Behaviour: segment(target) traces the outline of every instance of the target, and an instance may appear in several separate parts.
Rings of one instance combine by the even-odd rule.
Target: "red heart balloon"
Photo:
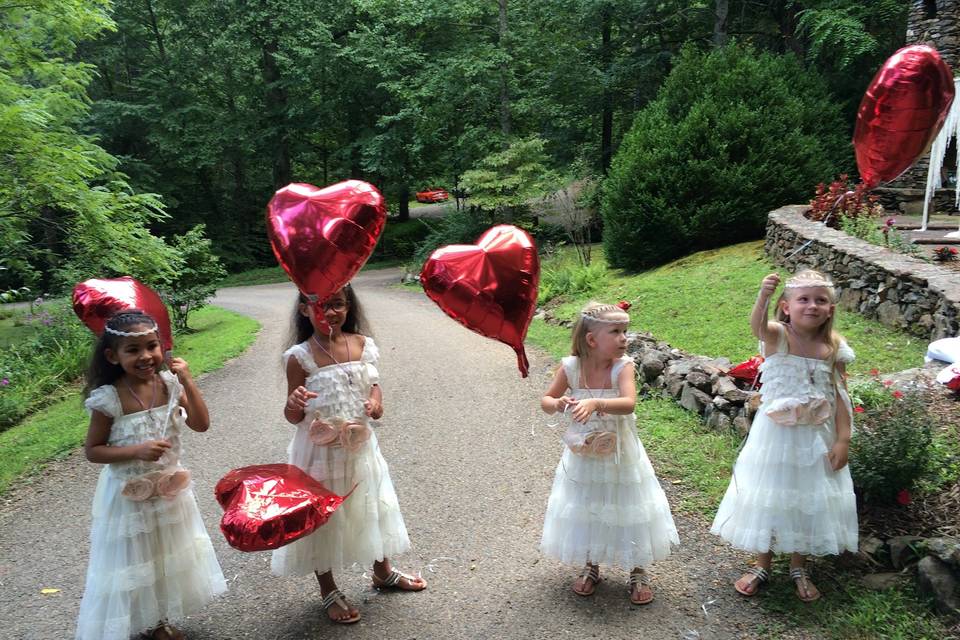
[[[356,180],[349,180],[320,189],[309,184],[293,183],[277,191],[269,203],[267,213],[267,233],[277,260],[301,292],[315,300],[324,300],[347,284],[361,268],[372,253],[386,220],[386,208],[383,196],[372,184]]]
[[[215,495],[224,512],[221,522],[221,529],[228,543],[241,551],[255,551],[275,549],[308,535],[324,524],[346,498],[330,492],[320,483],[296,466],[287,464],[267,464],[238,468],[227,473],[215,486]]]
[[[137,308],[143,310],[157,322],[163,350],[168,352],[173,346],[172,332],[167,308],[158,294],[146,285],[129,276],[110,279],[89,279],[74,286],[72,297],[73,309],[82,322],[98,336],[102,335],[107,320],[117,312],[127,309]]]
[[[527,377],[529,364],[522,345],[536,306],[539,277],[539,261],[536,246],[528,233],[511,225],[500,225],[487,230],[474,245],[448,245],[434,251],[424,265],[419,279],[427,295],[449,316],[475,332],[502,342],[514,348],[518,358],[518,366],[523,377]]]
[[[925,151],[936,137],[950,108],[955,92],[952,72],[934,48],[924,45],[912,45],[900,49],[887,60],[874,77],[863,96],[858,112],[853,140],[858,168],[862,179],[869,188],[894,179],[908,169]]]

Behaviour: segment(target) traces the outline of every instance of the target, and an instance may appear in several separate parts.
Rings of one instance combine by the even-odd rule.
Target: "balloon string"
[[[854,195],[854,191],[847,191],[839,196],[822,221],[823,225],[827,226],[831,218],[837,210],[841,203],[848,198]],[[785,259],[789,258],[805,249],[814,242],[814,238],[809,239],[799,247],[796,246],[799,241],[800,236],[797,234],[793,250],[783,256]]]

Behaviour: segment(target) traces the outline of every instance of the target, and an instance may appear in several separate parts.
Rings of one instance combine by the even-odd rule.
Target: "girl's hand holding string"
[[[759,295],[761,299],[768,300],[772,297],[780,283],[781,280],[779,275],[775,273],[771,273],[762,279]]]
[[[149,440],[135,446],[134,457],[136,459],[144,461],[154,462],[160,459],[172,445],[168,440]]]
[[[318,396],[316,392],[309,391],[302,385],[296,388],[288,397],[286,405],[286,408],[291,411],[305,412],[309,400]]]
[[[567,409],[577,404],[577,400],[573,398],[564,395],[557,398],[554,398],[555,404],[554,412],[564,413]]]
[[[603,415],[604,404],[601,399],[590,398],[576,401],[572,405],[574,407],[571,415],[574,421],[581,423],[586,423],[592,413],[596,412],[598,416]]]
[[[176,357],[169,357],[166,362],[169,369],[172,373],[176,375],[181,383],[186,386],[193,380],[186,361],[184,359]]]

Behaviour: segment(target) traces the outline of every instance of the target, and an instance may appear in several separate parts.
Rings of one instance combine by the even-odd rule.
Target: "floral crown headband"
[[[598,306],[587,311],[580,312],[581,318],[587,321],[614,324],[629,324],[630,318],[623,306],[629,308],[629,304],[622,305],[615,305],[610,304]],[[610,318],[600,317],[602,315],[608,315],[615,316]]]

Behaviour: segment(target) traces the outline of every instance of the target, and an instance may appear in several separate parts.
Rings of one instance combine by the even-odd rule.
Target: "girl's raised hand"
[[[775,273],[771,273],[764,278],[761,283],[760,292],[761,297],[768,298],[772,297],[781,280],[779,275]]]
[[[304,411],[309,400],[318,396],[316,392],[309,391],[302,385],[296,388],[289,396],[287,402],[287,407],[293,410],[299,410]]]
[[[139,460],[155,462],[161,458],[172,445],[168,440],[148,440],[136,446],[134,457]]]
[[[167,365],[171,372],[175,374],[181,383],[185,385],[192,380],[192,375],[189,370],[187,362],[184,359],[175,357],[170,357],[167,361]]]

